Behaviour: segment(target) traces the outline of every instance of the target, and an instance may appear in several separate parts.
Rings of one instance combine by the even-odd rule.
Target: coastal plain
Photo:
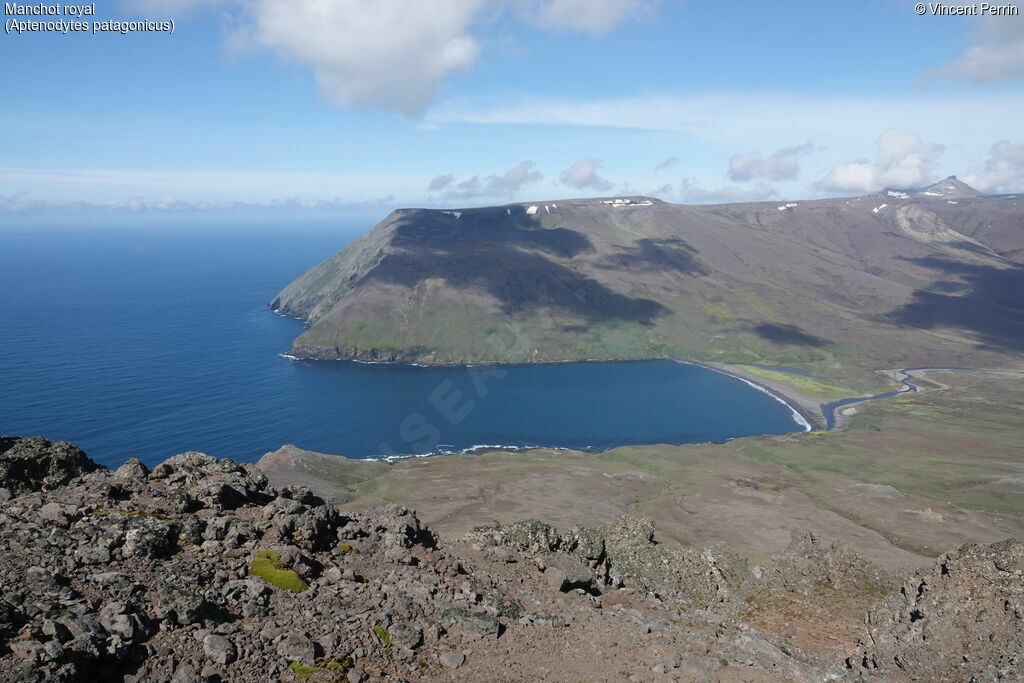
[[[443,533],[459,534],[484,523],[535,518],[560,527],[613,521],[626,512],[641,512],[654,518],[660,537],[675,543],[698,546],[722,541],[758,562],[786,548],[793,528],[810,528],[827,540],[842,540],[864,556],[889,569],[923,564],[949,548],[968,542],[991,542],[1024,533],[1024,372],[931,371],[914,380],[931,388],[852,406],[844,429],[777,436],[748,437],[721,444],[623,447],[600,453],[544,449],[520,451],[493,450],[464,454],[402,459],[391,462],[351,460],[286,446],[265,456],[258,464],[276,485],[302,483],[323,496],[356,508],[397,501],[415,508],[426,524]]]
[[[370,463],[314,454],[289,445],[264,457],[259,464],[276,483],[299,482],[353,506],[399,501],[413,506],[432,528],[458,533],[487,522],[535,518],[560,526],[613,520],[627,512],[642,512],[656,520],[661,537],[687,546],[721,541],[758,561],[782,550],[797,527],[845,542],[887,569],[924,563],[954,545],[1020,536],[1024,527],[1024,367],[1021,342],[1024,337],[1024,248],[1019,229],[1022,213],[1018,196],[986,197],[952,176],[920,190],[801,202],[679,206],[644,197],[575,200],[449,211],[411,209],[394,212],[356,242],[289,284],[270,304],[275,311],[308,321],[289,353],[304,358],[433,364],[520,363],[674,357],[737,376],[784,400],[813,426],[809,433],[741,438],[722,443],[620,447],[604,452],[539,449],[520,451],[495,450]]]

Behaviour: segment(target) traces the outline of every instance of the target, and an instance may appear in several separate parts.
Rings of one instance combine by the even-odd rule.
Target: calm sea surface
[[[626,444],[701,442],[800,429],[787,406],[740,381],[702,368],[668,361],[467,368],[426,368],[333,362],[298,362],[281,356],[302,329],[301,322],[273,315],[264,305],[290,280],[353,240],[365,224],[338,229],[111,229],[0,231],[0,434],[35,435],[75,441],[96,461],[114,467],[132,455],[150,464],[189,449],[248,462],[286,443],[356,458],[460,450],[476,445],[545,446],[605,449]]]

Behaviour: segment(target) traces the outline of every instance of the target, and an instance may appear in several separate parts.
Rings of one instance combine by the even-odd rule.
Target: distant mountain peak
[[[982,193],[960,180],[955,175],[951,175],[946,178],[921,189],[909,192],[915,196],[928,196],[954,198],[976,197],[981,196]]]

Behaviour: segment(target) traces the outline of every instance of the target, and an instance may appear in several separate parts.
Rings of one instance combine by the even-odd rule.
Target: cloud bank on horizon
[[[873,193],[888,187],[918,187],[953,172],[986,193],[1024,191],[1024,148],[1016,113],[1024,107],[1024,17],[917,17],[905,3],[868,3],[856,8],[794,2],[787,17],[770,8],[752,8],[741,16],[724,17],[706,2],[646,0],[375,0],[124,0],[111,16],[175,16],[182,26],[163,46],[141,35],[127,60],[128,42],[19,36],[3,44],[7,64],[70,64],[94,74],[98,67],[126,86],[103,97],[72,87],[56,96],[17,72],[6,91],[19,104],[0,119],[17,137],[0,169],[0,212],[22,214],[54,206],[156,211],[245,207],[341,208],[381,204],[482,204],[533,198],[645,192],[671,201],[718,202]],[[173,75],[167,70],[157,92],[131,86],[168,59],[183,66]],[[877,60],[849,58],[868,39]],[[873,27],[869,38],[857,34],[857,26]]]

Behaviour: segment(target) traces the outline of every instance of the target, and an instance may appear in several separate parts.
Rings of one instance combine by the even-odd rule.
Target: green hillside
[[[917,365],[966,366],[999,365],[1019,359],[1024,338],[1024,272],[1021,262],[1024,210],[1016,199],[962,197],[955,203],[926,196],[903,199],[879,197],[707,206],[680,206],[643,198],[574,200],[447,211],[418,209],[397,210],[345,250],[323,262],[286,287],[270,304],[277,312],[306,319],[309,325],[290,351],[295,356],[445,364],[676,357],[696,360],[797,366],[823,376],[842,377],[861,391],[883,386],[874,369]]]

